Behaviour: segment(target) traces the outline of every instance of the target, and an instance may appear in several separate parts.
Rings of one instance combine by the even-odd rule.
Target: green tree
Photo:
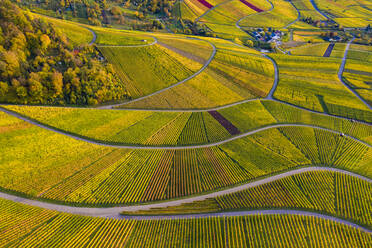
[[[23,98],[27,97],[27,89],[23,86],[18,86],[16,89],[17,96],[22,99],[25,99]]]
[[[0,96],[5,96],[9,89],[9,88],[8,84],[4,82],[0,82]]]

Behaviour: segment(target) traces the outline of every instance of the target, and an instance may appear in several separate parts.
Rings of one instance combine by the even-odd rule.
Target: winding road
[[[265,54],[262,54],[265,58],[271,61],[274,67],[274,82],[272,87],[269,93],[265,98],[265,99],[272,100],[276,100],[273,97],[273,95],[277,87],[279,79],[279,72],[278,67],[275,61],[270,57]]]
[[[97,37],[96,33],[91,29],[87,27],[83,26],[81,26],[85,28],[89,31],[90,31],[93,36],[93,37],[90,43],[89,44],[89,45],[93,45],[96,41]]]
[[[50,203],[25,198],[5,193],[0,193],[0,198],[32,206],[71,214],[75,214],[94,217],[101,217],[115,219],[135,219],[139,220],[154,219],[175,219],[196,218],[200,218],[218,216],[238,216],[256,214],[293,214],[311,216],[316,216],[320,218],[333,220],[346,225],[362,228],[362,227],[350,222],[330,216],[324,215],[314,212],[309,212],[297,210],[257,210],[249,211],[229,212],[213,213],[197,214],[175,215],[143,216],[131,216],[121,215],[121,213],[125,211],[132,212],[144,210],[150,210],[154,208],[164,208],[174,206],[178,206],[182,204],[200,201],[241,191],[269,183],[291,176],[308,172],[321,171],[336,172],[355,177],[372,184],[372,180],[358,174],[343,170],[331,167],[305,167],[303,168],[296,169],[238,186],[202,195],[156,203],[152,203],[144,205],[134,205],[119,207],[99,208],[75,207]],[[370,232],[367,228],[363,230]]]
[[[371,110],[372,110],[372,109],[368,102],[364,99],[350,86],[344,81],[342,76],[345,68],[347,57],[348,52],[350,48],[350,46],[355,39],[355,36],[353,39],[349,41],[346,47],[342,61],[341,65],[338,72],[338,77],[341,83],[345,86],[361,101]]]
[[[208,199],[244,190],[262,185],[279,180],[283,178],[303,173],[317,171],[327,171],[340,173],[358,178],[372,184],[371,179],[352,172],[330,167],[318,167],[314,166],[296,169],[255,181],[234,187],[201,195],[180,199],[142,205],[135,205],[119,207],[99,208],[74,207],[44,202],[25,198],[5,193],[0,193],[1,198],[28,205],[61,212],[96,217],[102,217],[114,219],[156,220],[161,219],[181,219],[200,218],[224,216],[244,216],[261,214],[268,215],[288,214],[304,216],[312,216],[323,219],[328,220],[359,229],[365,232],[372,233],[370,229],[358,225],[352,222],[332,216],[308,211],[284,209],[268,210],[259,210],[228,212],[197,214],[175,215],[143,216],[127,216],[119,214],[124,211],[131,211],[149,210],[152,208],[164,208]],[[1,107],[0,111],[8,114],[44,129],[51,131],[79,140],[94,144],[119,148],[144,149],[189,149],[216,146],[272,128],[292,126],[316,128],[338,134],[339,132],[314,125],[298,124],[275,124],[259,128],[230,138],[223,141],[202,145],[170,147],[136,146],[115,145],[107,144],[77,136],[48,126]],[[212,55],[200,70],[191,76],[175,84],[146,96],[134,100],[129,102],[105,106],[101,108],[109,108],[141,100],[145,98],[162,92],[185,82],[201,73],[212,61],[216,53],[216,48],[210,41],[213,49]],[[362,101],[371,109],[371,106],[356,92],[342,80],[342,74],[345,67],[348,50],[353,40],[348,43],[338,74],[340,81]],[[278,69],[274,60],[266,55],[262,55],[273,62],[275,69],[275,77],[273,86],[266,98],[268,100],[274,100],[273,95],[276,89],[278,82]],[[233,106],[247,102],[252,101],[257,99],[251,99],[208,110],[216,110]],[[117,47],[141,47],[153,45],[157,43],[156,37],[152,37],[156,40],[150,44],[142,45],[116,46]],[[97,36],[93,30],[86,28],[93,34],[93,38],[90,44],[95,44]],[[369,147],[372,146],[354,137],[345,135],[350,138],[362,143]],[[327,18],[327,16],[318,10],[313,0],[311,2],[317,11]],[[236,23],[237,27],[241,29],[239,23],[243,18]],[[192,112],[199,112],[207,110],[198,110]],[[275,6],[269,1],[272,6],[271,10]],[[292,24],[298,20],[285,26],[287,27]],[[311,112],[320,113],[304,109]]]
[[[297,13],[297,18],[293,21],[289,23],[285,26],[282,28],[286,29],[290,26],[294,24],[295,23],[300,20],[301,16],[301,14],[298,8],[293,4],[292,0],[288,0],[295,9],[296,9]]]
[[[244,137],[249,136],[262,131],[274,128],[283,127],[308,127],[321,130],[327,131],[333,133],[338,134],[341,132],[330,129],[314,125],[304,124],[274,124],[258,128],[226,139],[221,141],[206,144],[194,145],[172,146],[157,146],[137,145],[115,144],[106,143],[102,141],[96,140],[70,133],[64,131],[53,127],[48,126],[36,121],[4,108],[0,107],[0,111],[39,127],[74,139],[97,145],[108,147],[127,149],[152,150],[175,150],[190,149],[205,148],[212,147],[224,144]],[[371,145],[355,137],[344,134],[344,136],[359,142],[369,147],[372,147]]]
[[[236,22],[235,26],[240,29],[244,32],[245,32],[243,28],[240,26],[240,22],[245,19],[251,16],[252,16],[268,12],[272,11],[274,8],[274,6],[272,2],[268,0],[266,0],[271,6],[272,7],[268,10],[262,12],[258,12],[245,16],[241,18]]]
[[[310,0],[311,3],[314,9],[321,15],[327,19],[332,19],[330,18],[318,8],[315,2],[315,0]]]

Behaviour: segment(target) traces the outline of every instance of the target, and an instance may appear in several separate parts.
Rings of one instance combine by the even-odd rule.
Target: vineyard
[[[212,49],[211,45],[206,42],[207,41],[193,39],[189,38],[177,38],[173,36],[157,35],[158,41],[163,45],[174,51],[202,64],[205,64],[211,55]]]
[[[0,169],[11,173],[1,173],[0,188],[36,197],[73,204],[94,205],[111,205],[169,199],[198,194],[242,183],[260,177],[306,165],[319,165],[332,166],[353,171],[362,175],[371,176],[368,166],[371,162],[371,148],[359,142],[335,133],[307,127],[287,127],[273,128],[217,146],[206,148],[171,150],[138,150],[106,148],[73,139],[35,127],[3,114],[5,121],[2,125],[3,134],[0,138],[2,158]],[[186,137],[191,137],[195,140],[204,140],[206,136],[195,132],[187,126],[181,131],[175,127],[171,129],[181,134],[178,142],[182,143]],[[174,142],[171,136],[164,136],[159,133],[147,141],[152,144]],[[370,129],[360,126],[361,133],[365,130],[370,137]],[[43,146],[43,150],[35,154],[34,149]],[[199,121],[196,115],[194,121]],[[46,146],[51,141],[53,145]],[[26,142],[19,142],[20,138]],[[64,147],[56,150],[55,147]]]
[[[98,28],[93,28],[93,31],[96,33],[97,37],[96,43],[99,45],[125,46],[145,45],[150,44],[155,41],[153,37],[137,32],[139,33],[124,31],[118,31],[114,29]]]
[[[235,0],[231,1],[227,1],[222,4],[219,5],[211,11],[209,12],[201,18],[201,21],[208,23],[221,24],[234,26],[237,21],[245,16],[250,15],[254,13],[256,13],[256,11],[249,7],[241,1],[239,0]],[[264,9],[265,8],[269,7],[267,3],[262,3],[259,5],[263,5]]]
[[[168,49],[158,45],[143,47],[99,47],[100,50],[108,61],[114,66],[115,70],[123,83],[129,91],[131,97],[134,98],[149,94],[176,83],[190,76],[203,66],[195,61],[189,59]]]
[[[0,199],[0,216],[2,227],[6,228],[7,232],[0,232],[0,246],[13,247],[34,247],[42,244],[49,247],[56,245],[64,247],[153,247],[195,246],[200,247],[206,246],[221,247],[228,245],[232,247],[244,247],[248,246],[261,247],[267,245],[285,247],[291,244],[298,244],[304,247],[361,247],[368,246],[372,241],[369,233],[331,221],[312,216],[290,215],[255,215],[228,217],[219,217],[165,220],[117,220],[69,215],[38,209]]]
[[[369,5],[368,1],[348,0],[342,0],[338,1],[326,0],[322,1],[318,0],[314,0],[319,9],[329,14],[333,19],[335,21],[341,25],[347,27],[365,27],[372,22],[370,20],[372,16],[370,9],[366,8],[366,5]]]
[[[199,21],[207,25],[210,29],[221,37],[228,39],[232,39],[237,36],[238,37],[246,37],[247,34],[235,25],[241,19],[247,17],[245,16],[254,15],[261,8],[265,9],[269,9],[270,7],[269,3],[265,1],[250,1],[250,2],[238,0],[233,0],[231,1],[226,1],[216,6],[200,18]]]
[[[122,105],[122,108],[147,109],[147,108],[156,109],[174,109],[209,108],[228,104],[254,98],[265,97],[271,89],[274,79],[274,68],[272,62],[265,58],[251,53],[249,49],[240,49],[237,51],[232,50],[226,51],[226,44],[221,44],[216,42],[217,52],[210,65],[198,75],[184,83],[160,93],[132,103]]]
[[[370,0],[219,0],[144,1],[26,0],[20,1],[0,0],[0,160],[0,247],[232,247],[330,247],[335,248],[372,247],[372,47],[372,6]]]
[[[328,43],[318,43],[314,44],[307,44],[303,46],[297,47],[293,49],[290,50],[290,51],[292,55],[301,56],[317,56],[322,57],[324,54],[329,45]]]
[[[185,0],[183,4],[181,4],[185,6],[182,9],[181,7],[181,15],[185,14],[182,11],[183,10],[187,10],[187,17],[191,17],[190,20],[192,17],[196,17],[195,18],[201,15],[206,12],[209,8],[205,6],[200,2],[197,0]],[[190,18],[185,18],[188,19]]]
[[[358,119],[362,118],[360,113],[368,109],[365,105],[346,88],[338,79],[337,74],[341,61],[337,58],[323,58],[306,56],[287,56],[279,54],[271,55],[276,61],[278,65],[280,74],[280,81],[277,89],[274,94],[274,98],[309,109],[341,116],[345,116]]]
[[[146,211],[134,212],[124,212],[124,214],[158,215],[165,214],[171,214],[200,213],[257,209],[301,209],[322,212],[342,218],[349,219],[366,226],[372,226],[371,211],[371,207],[372,199],[370,193],[372,189],[369,183],[355,177],[333,172],[318,171],[314,172],[308,172],[288,177],[272,182],[234,193],[212,198],[199,202],[195,202],[178,206],[161,209],[153,209]]]
[[[309,17],[315,20],[324,20],[325,18],[316,11],[311,3],[311,1],[305,0],[292,0],[292,2],[300,12],[302,17],[309,18]]]
[[[372,62],[372,51],[363,50],[364,46],[358,45],[354,45],[348,53],[348,57],[343,75],[344,81],[358,93],[362,97],[371,105],[372,103],[371,85],[370,83],[372,79],[372,72],[371,74],[372,68],[371,64]]]
[[[372,145],[372,127],[363,123],[355,121],[308,112],[282,103],[268,100],[261,101],[257,100],[218,110],[216,112],[233,125],[236,130],[232,133],[213,116],[211,111],[195,112],[163,112],[132,110],[115,110],[79,109],[48,107],[34,107],[6,106],[7,109],[14,111],[53,128],[92,140],[98,140],[110,144],[144,145],[151,146],[172,146],[206,144],[225,140],[234,135],[258,129],[267,126],[278,124],[294,124],[313,125],[337,131],[355,137]],[[361,119],[368,122],[372,120],[369,112],[365,111],[360,114]]]
[[[243,27],[266,27],[281,28],[287,25],[296,20],[298,14],[296,10],[290,2],[282,0],[273,0],[271,1],[274,6],[272,10],[264,12],[254,15],[248,16],[241,21],[240,24]]]

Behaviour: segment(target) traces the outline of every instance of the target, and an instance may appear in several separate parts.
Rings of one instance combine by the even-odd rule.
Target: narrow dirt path
[[[103,141],[90,139],[91,138],[81,136],[74,134],[69,133],[59,129],[45,125],[34,120],[30,119],[12,111],[0,107],[0,111],[13,116],[17,118],[39,127],[77,140],[82,141],[96,145],[104,146],[108,147],[128,149],[151,150],[175,150],[188,149],[205,148],[212,147],[224,144],[244,137],[249,136],[262,131],[274,128],[283,127],[308,127],[321,130],[324,130],[332,133],[339,134],[340,132],[330,129],[314,125],[304,124],[274,124],[263,127],[258,128],[247,132],[236,135],[224,140],[217,142],[206,144],[194,145],[172,146],[155,146],[137,145],[115,144],[107,143]],[[363,144],[369,147],[372,147],[371,145],[355,137],[350,136],[345,134],[344,136],[350,138]]]
[[[338,73],[338,77],[341,83],[345,86],[361,101],[371,110],[372,110],[372,108],[370,104],[364,99],[350,86],[343,80],[343,75],[342,77],[345,68],[347,57],[348,52],[350,48],[350,46],[355,39],[355,37],[350,41],[349,41],[346,47],[344,55]]]
[[[164,208],[172,206],[176,206],[187,203],[191,203],[197,201],[202,201],[207,199],[225,195],[252,188],[272,182],[291,176],[303,173],[317,171],[327,171],[340,173],[358,178],[372,184],[372,180],[358,174],[343,170],[331,167],[315,167],[307,167],[296,169],[258,180],[234,187],[202,195],[156,203],[118,207],[99,208],[77,207],[63,205],[44,202],[21,197],[5,193],[0,193],[0,198],[28,205],[61,212],[95,217],[101,217],[117,219],[126,218],[132,218],[128,216],[123,216],[120,214],[124,211],[133,212],[143,210],[149,210],[153,208]],[[180,216],[178,215],[170,216],[166,215],[160,216],[138,216],[137,219],[158,218],[193,218],[199,215],[192,214]],[[206,217],[218,215],[228,215],[229,213],[208,213],[206,214],[200,214],[199,217]],[[230,214],[235,214],[232,211]]]

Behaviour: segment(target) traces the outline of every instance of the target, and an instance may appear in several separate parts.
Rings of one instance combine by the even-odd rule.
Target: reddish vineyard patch
[[[218,121],[231,135],[236,135],[240,133],[239,129],[235,126],[228,120],[219,113],[220,112],[214,111],[208,111],[208,113]]]
[[[244,4],[252,9],[257,12],[263,12],[263,10],[248,2],[244,0],[240,0],[243,4],[244,2]]]
[[[214,6],[205,0],[198,0],[198,2],[199,2],[205,6],[206,7],[210,9],[210,8],[214,7]]]

